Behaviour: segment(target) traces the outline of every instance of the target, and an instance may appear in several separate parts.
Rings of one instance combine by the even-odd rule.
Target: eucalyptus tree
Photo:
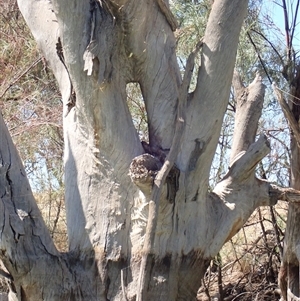
[[[263,135],[255,142],[256,131],[264,97],[264,86],[258,73],[248,88],[244,86],[238,74],[233,75],[240,31],[247,12],[248,0],[217,0],[213,3],[203,38],[197,42],[186,62],[185,73],[181,75],[175,51],[174,32],[178,25],[166,2],[161,0],[149,1],[119,0],[115,1],[49,0],[21,0],[19,6],[39,46],[52,69],[61,91],[64,107],[63,113],[65,150],[65,192],[69,249],[68,253],[60,253],[56,248],[36,206],[20,160],[2,119],[0,123],[1,185],[1,258],[10,276],[11,286],[20,300],[194,300],[201,280],[211,259],[220,249],[243,225],[256,207],[275,203],[279,199],[298,201],[299,197],[297,191],[282,188],[255,177],[255,167],[270,150],[269,142]],[[211,192],[208,188],[210,171],[230,93],[232,78],[237,101],[234,133],[228,172]],[[139,83],[147,115],[148,129],[148,141],[141,140],[134,126],[126,100],[126,85],[133,82]],[[195,59],[200,62],[194,90],[189,91]]]

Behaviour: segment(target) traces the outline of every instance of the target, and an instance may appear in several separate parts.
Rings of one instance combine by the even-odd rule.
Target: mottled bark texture
[[[2,120],[0,124],[1,134],[0,156],[1,206],[1,257],[11,277],[11,284],[19,300],[45,300],[49,301],[82,300],[154,300],[159,301],[194,300],[202,278],[211,259],[220,249],[242,226],[257,206],[273,204],[279,199],[297,201],[298,192],[281,189],[255,177],[255,166],[269,151],[269,143],[263,135],[255,142],[256,129],[264,96],[264,87],[259,76],[248,87],[244,87],[236,74],[234,84],[237,103],[236,119],[230,168],[224,178],[212,192],[208,191],[209,174],[229,96],[240,29],[247,11],[248,0],[214,0],[204,37],[190,57],[185,74],[182,80],[176,57],[174,31],[177,25],[166,2],[151,0],[90,0],[20,0],[19,6],[39,46],[57,78],[64,104],[65,170],[66,203],[69,252],[63,255],[56,250],[33,199],[22,165]],[[147,111],[149,131],[149,143],[140,141],[133,124],[126,100],[126,83],[139,82]],[[189,79],[193,69],[193,61],[198,50],[201,63],[195,90],[189,94]]]

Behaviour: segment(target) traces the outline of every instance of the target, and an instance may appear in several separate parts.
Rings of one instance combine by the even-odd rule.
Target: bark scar
[[[75,106],[76,102],[76,96],[71,79],[70,74],[66,65],[64,56],[63,51],[63,49],[60,37],[58,37],[58,40],[56,44],[56,50],[58,57],[62,63],[68,75],[69,80],[70,84],[70,92],[69,99],[66,105],[67,105],[68,109],[64,117],[66,117],[69,113],[71,109]]]
[[[168,175],[166,180],[167,186],[167,198],[170,203],[174,203],[175,202],[176,194],[179,188],[179,181],[180,171],[175,164],[174,165]]]
[[[190,156],[188,170],[191,171],[195,169],[196,167],[197,162],[203,150],[204,146],[205,143],[199,139],[197,139],[199,138],[195,139],[195,147]]]

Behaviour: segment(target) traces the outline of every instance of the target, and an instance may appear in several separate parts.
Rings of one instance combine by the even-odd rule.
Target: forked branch
[[[188,92],[194,67],[195,59],[196,56],[202,46],[202,39],[197,45],[194,51],[189,56],[187,62],[183,80],[178,93],[178,109],[175,133],[170,151],[162,167],[157,174],[154,181],[151,198],[149,202],[149,212],[146,231],[139,277],[138,288],[137,301],[146,300],[145,296],[147,283],[148,285],[150,269],[147,269],[147,264],[153,246],[156,228],[157,224],[158,212],[162,190],[164,184],[168,175],[174,164],[180,148],[181,139],[185,126],[185,110],[188,96]]]

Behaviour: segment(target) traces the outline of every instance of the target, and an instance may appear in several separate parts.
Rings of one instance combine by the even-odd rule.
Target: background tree
[[[275,204],[278,198],[298,200],[296,192],[279,188],[255,177],[255,167],[269,151],[269,144],[263,136],[254,143],[257,126],[265,90],[259,76],[246,89],[237,74],[234,80],[235,92],[237,96],[236,123],[231,154],[230,170],[212,192],[208,191],[209,174],[228,101],[239,34],[247,9],[247,1],[214,1],[203,40],[186,62],[186,71],[182,80],[175,54],[175,40],[172,32],[176,27],[176,22],[165,2],[129,1],[102,2],[66,1],[21,1],[19,5],[59,84],[64,104],[66,206],[68,223],[69,253],[63,254],[57,251],[37,209],[19,160],[5,127],[1,120],[1,168],[2,224],[1,257],[13,280],[13,287],[18,295],[29,300],[123,300],[191,300],[195,298],[198,287],[211,258],[217,254],[223,244],[235,234],[258,205]],[[148,124],[148,142],[141,142],[135,129],[126,103],[126,85],[130,82],[138,82],[144,99]],[[201,64],[193,92],[188,93],[193,61],[201,47]],[[49,275],[58,275],[49,282]]]
[[[295,6],[293,2],[282,0],[281,5],[284,18],[285,48],[285,55],[279,56],[282,68],[282,75],[287,85],[279,87],[274,84],[274,91],[281,106],[289,125],[290,131],[291,165],[290,176],[291,188],[300,189],[300,160],[300,151],[299,146],[300,140],[299,121],[300,113],[299,109],[300,103],[300,73],[299,54],[295,49],[294,44],[296,43],[295,38],[299,17],[299,1]],[[296,300],[300,297],[299,276],[299,260],[300,260],[298,247],[300,239],[300,230],[299,223],[300,213],[298,204],[290,204],[287,219],[287,226],[285,234],[284,246],[282,264],[279,277],[279,281],[284,300]],[[281,53],[278,50],[277,54]]]
[[[58,224],[64,224],[63,179],[63,166],[62,162],[63,152],[63,141],[62,118],[61,114],[62,106],[60,94],[56,85],[56,81],[45,60],[40,53],[32,36],[20,12],[16,0],[0,1],[0,21],[1,33],[0,46],[1,50],[0,63],[1,72],[0,79],[0,87],[1,109],[7,125],[14,142],[18,147],[25,169],[46,222],[56,242],[60,248],[65,248],[66,233]]]

